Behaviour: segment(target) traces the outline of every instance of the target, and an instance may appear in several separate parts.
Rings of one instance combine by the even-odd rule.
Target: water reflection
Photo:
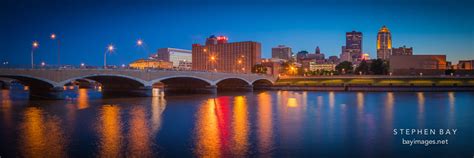
[[[362,113],[363,112],[364,104],[364,93],[362,92],[357,92],[357,108],[359,113]]]
[[[260,93],[258,96],[258,116],[258,133],[257,131],[258,139],[258,148],[260,152],[265,154],[271,152],[273,145],[273,120],[272,113],[273,115],[272,108],[272,100],[271,95],[267,92],[263,92],[265,93]]]
[[[88,89],[87,89],[82,88],[78,89],[77,108],[77,109],[82,110],[80,109],[85,109],[89,107],[89,98]]]
[[[233,119],[233,136],[232,153],[233,153],[239,156],[243,156],[247,153],[248,145],[248,140],[249,126],[248,122],[247,111],[246,98],[242,96],[238,96],[234,98]]]
[[[449,106],[449,110],[448,117],[449,115],[448,122],[449,126],[451,127],[455,127],[455,105],[456,103],[455,92],[448,92]]]
[[[425,99],[424,92],[417,92],[418,109],[418,123],[420,127],[423,127],[424,121],[424,113],[425,103]]]
[[[199,157],[218,157],[221,155],[220,148],[221,145],[219,139],[219,130],[217,121],[217,117],[215,113],[216,111],[216,103],[213,98],[208,100],[202,105],[201,105],[197,113],[196,132],[196,143],[195,154]]]
[[[41,108],[33,107],[28,107],[24,112],[23,117],[23,121],[21,125],[20,131],[21,135],[20,145],[21,153],[23,157],[66,157],[67,142],[66,138],[65,133],[61,127],[61,121],[58,117],[50,116],[44,113]]]
[[[123,146],[122,141],[122,127],[120,113],[120,106],[109,105],[105,105],[100,108],[99,116],[100,122],[98,127],[99,141],[99,157],[119,157],[123,156],[121,151]]]
[[[162,114],[164,111],[166,107],[166,100],[162,97],[152,97],[151,112],[151,131],[153,135],[156,135],[160,128],[161,128],[162,118]]]
[[[128,122],[130,126],[129,127],[128,136],[127,153],[127,157],[152,157],[152,137],[150,129],[147,123],[145,107],[143,106],[134,106],[130,111],[130,119]]]
[[[8,129],[11,128],[12,124],[12,101],[10,97],[10,90],[1,90],[2,94],[2,99],[1,97],[2,102],[1,106],[0,111],[1,112],[3,117],[2,118],[4,122]]]

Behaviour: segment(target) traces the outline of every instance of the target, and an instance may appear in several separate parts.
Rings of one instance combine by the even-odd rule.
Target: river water
[[[59,101],[29,101],[27,91],[17,90],[1,90],[0,129],[0,157],[131,157],[203,157],[260,156],[283,157],[403,157],[472,157],[474,153],[474,92],[325,92],[303,91],[263,91],[232,93],[220,93],[216,95],[193,94],[167,95],[145,98],[120,98],[102,99],[99,91],[83,89],[72,90],[71,99]],[[394,135],[394,129],[414,129],[457,129],[456,134],[444,135]],[[448,140],[448,144],[416,145],[402,145],[402,139]]]

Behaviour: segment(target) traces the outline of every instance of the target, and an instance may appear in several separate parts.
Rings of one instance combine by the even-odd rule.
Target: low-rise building
[[[156,55],[152,56],[152,58],[159,60],[172,62],[174,68],[178,68],[179,66],[180,61],[192,61],[192,51],[190,50],[181,49],[173,48],[159,48]]]
[[[183,61],[179,61],[179,64],[178,69],[181,70],[191,70],[192,68],[192,61],[182,60]]]
[[[458,64],[457,65],[457,69],[460,70],[473,70],[474,68],[474,60],[459,60]]]
[[[404,55],[400,56],[391,56],[389,60],[390,60],[390,71],[394,75],[441,75],[445,73],[446,67],[446,55]]]
[[[309,70],[312,71],[324,70],[329,71],[334,71],[336,66],[336,64],[332,63],[324,63],[322,64],[314,62],[310,62],[309,65]]]
[[[173,63],[171,62],[159,60],[151,59],[139,59],[129,64],[129,67],[133,69],[172,69],[173,67]]]
[[[282,64],[287,61],[287,60],[276,58],[272,58],[268,59],[262,59],[261,64],[267,68],[267,74],[270,75],[278,76],[282,70]]]
[[[392,48],[392,56],[403,55],[413,55],[413,47],[409,47],[408,49],[405,45],[402,47],[396,48]]]

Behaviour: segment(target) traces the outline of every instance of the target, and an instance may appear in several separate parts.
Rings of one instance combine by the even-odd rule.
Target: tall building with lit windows
[[[206,41],[206,45],[194,44],[192,46],[192,70],[203,71],[230,72],[231,73],[250,73],[253,66],[261,62],[261,44],[257,42],[250,41],[238,42],[233,42],[229,43],[227,37],[223,36],[210,36]]]
[[[346,32],[346,45],[341,47],[343,48],[342,49],[340,57],[341,60],[344,61],[354,62],[359,61],[363,54],[362,51],[362,46],[363,36],[362,32],[354,31],[350,31],[352,32]]]
[[[377,41],[376,45],[377,51],[377,58],[387,60],[389,59],[391,54],[392,48],[392,43],[391,34],[387,27],[384,25],[379,31],[377,35]]]

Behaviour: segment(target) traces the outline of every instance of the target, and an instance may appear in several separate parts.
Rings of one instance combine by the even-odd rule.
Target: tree
[[[373,74],[378,75],[383,75],[388,73],[389,66],[387,61],[385,61],[381,59],[373,59],[370,66],[370,70]]]
[[[363,74],[368,74],[369,70],[369,64],[364,60],[356,67],[355,72],[357,73],[361,72]]]
[[[344,61],[344,62],[339,63],[335,68],[339,73],[340,74],[351,73],[353,69],[352,63],[348,61]]]
[[[261,64],[257,64],[253,66],[252,69],[252,73],[256,73],[265,74],[267,73],[267,67],[266,67]]]

